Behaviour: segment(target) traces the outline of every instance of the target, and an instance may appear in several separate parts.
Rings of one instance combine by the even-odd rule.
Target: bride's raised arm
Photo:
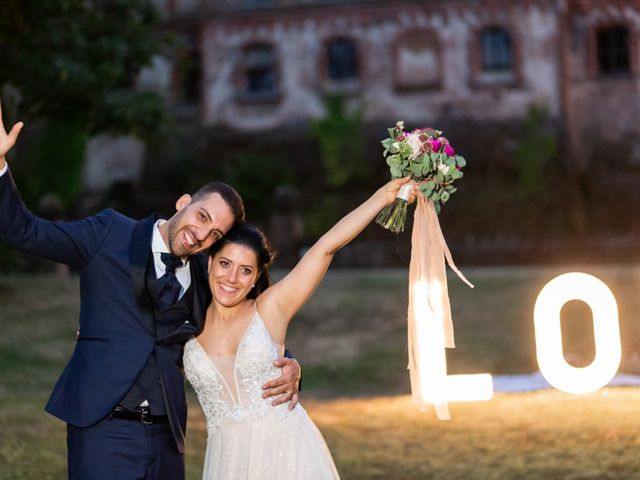
[[[344,217],[319,239],[306,253],[290,273],[269,288],[258,297],[257,301],[263,319],[269,323],[274,334],[273,328],[277,329],[279,339],[284,339],[288,323],[293,316],[310,297],[322,279],[333,258],[334,254],[359,234],[383,208],[393,202],[401,186],[409,181],[408,177],[390,181],[378,190],[362,204]]]

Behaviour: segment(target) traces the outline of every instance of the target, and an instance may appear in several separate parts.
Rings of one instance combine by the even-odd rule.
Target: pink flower
[[[434,152],[439,152],[440,149],[442,144],[441,143],[439,140],[433,139],[429,139],[429,143],[430,143],[432,147]]]
[[[444,149],[444,153],[445,153],[449,156],[451,156],[455,154],[454,150],[451,146],[450,144],[446,144]]]

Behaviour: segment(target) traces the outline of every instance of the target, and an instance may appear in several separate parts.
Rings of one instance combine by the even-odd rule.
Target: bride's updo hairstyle
[[[249,248],[255,253],[257,258],[258,276],[255,282],[255,285],[248,294],[246,298],[254,299],[270,286],[272,282],[268,270],[274,260],[276,255],[269,241],[263,231],[256,226],[245,222],[238,222],[219,240],[214,243],[209,250],[209,256],[213,258],[225,245],[232,244],[238,244]]]

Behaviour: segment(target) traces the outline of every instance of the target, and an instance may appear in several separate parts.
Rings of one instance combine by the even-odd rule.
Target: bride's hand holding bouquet
[[[420,185],[408,176],[398,178],[394,178],[382,186],[375,192],[374,196],[379,196],[385,200],[385,208],[395,203],[399,195],[402,195],[406,197],[406,202],[410,204],[416,200]]]

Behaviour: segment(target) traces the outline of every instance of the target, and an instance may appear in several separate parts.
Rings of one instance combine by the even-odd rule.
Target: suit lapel
[[[191,284],[193,291],[193,307],[192,309],[194,322],[196,322],[196,329],[195,336],[199,335],[202,331],[204,327],[204,322],[206,311],[211,301],[211,293],[208,282],[208,276],[206,270],[207,256],[202,254],[190,257]]]
[[[134,228],[131,242],[130,253],[130,272],[132,280],[135,298],[138,305],[141,317],[141,322],[148,331],[155,336],[155,320],[153,314],[153,308],[147,287],[146,274],[150,256],[153,227],[157,219],[157,215],[146,218],[138,222]]]

